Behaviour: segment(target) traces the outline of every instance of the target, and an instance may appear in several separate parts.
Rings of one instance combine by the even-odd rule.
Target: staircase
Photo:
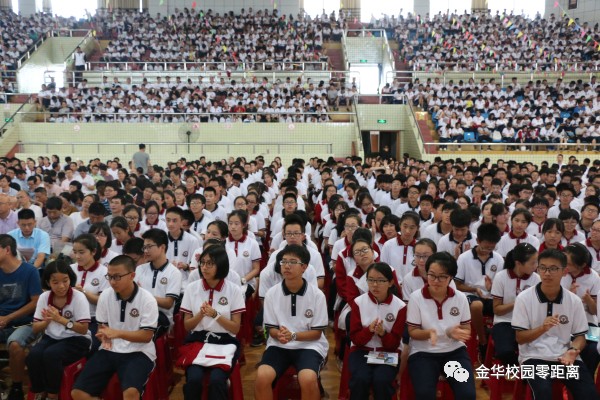
[[[342,71],[346,70],[342,46],[340,42],[330,42],[325,44],[325,53],[329,59],[329,69],[336,71]]]

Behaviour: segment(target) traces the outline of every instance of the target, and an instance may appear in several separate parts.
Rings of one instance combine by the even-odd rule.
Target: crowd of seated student
[[[308,122],[330,122],[330,113],[344,107],[349,110],[357,94],[356,81],[346,83],[345,79],[315,82],[310,78],[293,80],[289,77],[271,82],[266,78],[260,80],[255,77],[250,80],[242,77],[239,82],[233,79],[226,82],[225,78],[200,78],[194,83],[191,78],[185,81],[178,77],[173,81],[167,76],[164,80],[159,76],[154,83],[145,78],[139,85],[133,84],[129,78],[124,83],[115,78],[111,83],[106,76],[100,86],[89,87],[85,78],[71,93],[65,89],[49,89],[44,84],[38,95],[38,103],[50,112],[48,122],[124,122],[128,123],[147,122]]]
[[[378,158],[349,157],[341,161],[312,158],[307,163],[297,159],[286,170],[277,156],[269,165],[261,156],[249,162],[243,158],[207,162],[205,158],[131,170],[120,165],[119,160],[79,162],[58,159],[0,159],[0,235],[4,274],[19,266],[17,246],[26,262],[42,269],[51,253],[72,242],[75,262],[71,267],[74,276],[56,265],[43,278],[57,296],[38,304],[33,330],[8,338],[18,358],[30,335],[44,331],[50,337],[41,342],[46,347],[71,337],[70,329],[86,337],[88,328],[98,339],[93,346],[121,353],[124,339],[139,343],[139,350],[152,360],[155,353],[144,343],[172,327],[175,305],[183,295],[184,326],[198,342],[216,332],[220,337],[215,345],[235,344],[230,357],[235,361],[238,345],[233,337],[239,332],[239,316],[253,301],[259,275],[264,312],[256,315],[259,326],[267,326],[267,348],[258,371],[255,388],[256,398],[268,396],[272,383],[292,364],[296,366],[302,393],[318,393],[317,377],[327,351],[326,324],[338,316],[336,332],[348,331],[347,351],[350,398],[363,399],[366,385],[374,384],[377,398],[389,398],[398,367],[365,367],[364,355],[373,350],[397,353],[404,332],[400,367],[407,366],[416,394],[428,397],[444,364],[452,359],[474,374],[465,342],[475,336],[482,361],[488,349],[487,317],[494,317],[497,358],[514,363],[517,345],[506,332],[515,334],[521,363],[574,363],[580,367],[580,386],[565,382],[573,394],[588,389],[599,359],[595,345],[581,338],[588,324],[596,325],[600,237],[600,160],[565,160],[559,154],[555,163],[516,162],[436,159],[433,163],[407,158],[384,163]],[[110,302],[125,298],[148,302],[142,325],[120,327],[137,332],[135,340],[114,331]],[[72,392],[77,400],[101,393],[105,382],[94,378],[100,359],[124,357],[98,350]],[[553,301],[559,292],[564,300],[553,305],[570,320],[561,322],[554,314],[542,325],[547,310],[528,319],[516,308],[525,307],[542,312],[529,304],[533,290]],[[195,361],[187,365],[185,393],[197,395],[203,375],[210,372],[219,383],[213,390],[223,394],[225,374],[216,374]],[[59,306],[70,289],[91,309],[72,322],[45,305]],[[449,376],[451,389],[465,398],[476,398],[473,378],[461,386]],[[536,351],[532,342],[557,339],[551,355]],[[22,398],[22,373],[14,369],[12,399]],[[55,395],[56,385],[39,378],[33,389]],[[144,380],[138,375],[122,389],[141,392]],[[210,302],[212,291],[231,292],[231,301]],[[29,307],[40,291],[33,285],[21,307]],[[339,294],[342,303],[327,299],[321,291]],[[538,380],[531,385],[537,396],[546,389]],[[202,289],[202,296],[191,300],[188,288]],[[149,373],[151,365],[142,357],[141,375]],[[336,276],[331,288],[323,284],[333,270]],[[260,347],[265,338],[256,331],[253,344]],[[37,347],[32,358],[47,350]],[[542,329],[548,335],[532,335]],[[69,362],[82,354],[71,354]]]
[[[599,33],[599,24],[593,26],[583,21],[579,30],[577,24],[570,23],[570,17],[551,14],[549,18],[541,18],[538,14],[534,19],[520,15],[480,14],[440,15],[420,17],[411,14],[407,17],[388,17],[378,20],[373,19],[370,26],[374,28],[383,28],[393,33],[399,44],[399,56],[406,61],[416,70],[445,70],[454,71],[495,69],[507,71],[552,70],[556,69],[568,71],[576,70],[583,71],[596,70],[599,60],[593,41],[587,41],[588,34],[593,37]],[[512,22],[512,26],[507,27],[504,21],[505,17]],[[445,46],[440,45],[440,36],[435,35],[440,34]],[[518,31],[524,34],[518,37]]]
[[[396,84],[390,91],[396,90],[403,93],[408,100],[430,111],[438,131],[440,142],[462,143],[464,132],[476,132],[478,142],[531,143],[578,143],[584,149],[600,150],[596,145],[600,136],[600,121],[597,117],[600,106],[600,95],[598,81],[594,76],[588,83],[581,80],[565,82],[559,77],[554,84],[544,80],[530,81],[522,85],[514,77],[504,88],[492,78],[487,82],[482,78],[478,84],[473,80],[455,82],[451,80],[445,84],[438,78],[422,83],[417,80],[403,88]]]
[[[100,60],[111,63],[110,69],[123,69],[122,65],[115,63],[126,62],[140,63],[147,62],[147,70],[165,71],[164,62],[168,63],[166,70],[177,70],[182,69],[195,70],[204,69],[201,62],[216,63],[206,66],[206,70],[227,69],[266,70],[302,69],[296,63],[322,61],[324,41],[340,40],[345,22],[343,16],[337,19],[334,14],[313,19],[302,14],[285,16],[280,15],[277,10],[264,10],[242,9],[238,15],[231,11],[223,15],[210,10],[204,11],[186,8],[168,16],[150,16],[147,12],[141,13],[130,11],[99,11],[95,18],[111,39]],[[103,69],[102,64],[96,64],[91,69]],[[308,67],[304,69],[323,69]]]

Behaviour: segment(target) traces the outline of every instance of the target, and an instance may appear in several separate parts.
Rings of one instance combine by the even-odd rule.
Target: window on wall
[[[408,13],[414,13],[414,0],[361,0],[361,22],[366,23],[370,23],[372,18],[381,19],[384,15],[397,17],[401,14],[406,17]]]
[[[524,15],[533,19],[538,12],[543,17],[545,12],[546,0],[530,0],[526,1],[518,0],[488,0],[488,7],[493,15],[496,15],[497,11],[501,16],[505,11],[508,15],[512,11],[514,15]]]
[[[304,9],[307,14],[312,17],[321,16],[325,12],[329,16],[333,11],[337,14],[341,7],[341,3],[340,0],[304,0]]]
[[[430,0],[430,16],[434,16],[441,12],[443,15],[448,13],[461,15],[465,13],[465,9],[469,13],[471,12],[472,0]]]
[[[64,17],[86,18],[86,10],[93,15],[98,5],[98,0],[72,0],[66,1],[53,1],[52,8],[53,14],[57,14]]]

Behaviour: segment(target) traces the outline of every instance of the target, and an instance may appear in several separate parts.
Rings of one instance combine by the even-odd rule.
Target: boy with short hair
[[[193,235],[187,232],[183,228],[183,210],[175,206],[168,209],[165,214],[168,233],[168,240],[166,250],[166,258],[181,272],[182,292],[185,288],[189,274],[189,267],[195,250],[202,247],[202,243]]]
[[[541,282],[520,293],[515,301],[511,325],[516,332],[516,340],[519,345],[519,363],[530,366],[531,370],[542,371],[538,366],[543,366],[548,371],[555,371],[556,366],[563,366],[563,370],[568,371],[565,366],[574,366],[578,373],[577,379],[561,379],[562,383],[566,386],[573,398],[600,399],[595,387],[593,377],[594,371],[590,372],[580,358],[579,354],[586,344],[585,336],[588,331],[588,323],[582,301],[579,296],[561,287],[561,280],[565,272],[567,258],[563,253],[555,249],[547,249],[539,255],[537,270],[541,278]],[[552,386],[553,380],[549,378],[557,374],[544,376],[536,373],[527,381],[535,398],[543,399],[552,398]]]
[[[469,210],[457,209],[450,214],[450,222],[452,227],[450,232],[442,237],[438,242],[437,247],[438,251],[446,251],[456,259],[463,253],[475,247],[477,243],[475,236],[470,231],[472,216]]]
[[[483,316],[493,317],[493,300],[490,293],[493,279],[497,272],[504,268],[504,258],[494,250],[501,237],[500,229],[494,224],[481,224],[477,230],[477,244],[473,249],[462,254],[457,261],[458,269],[455,278],[457,289],[465,293],[470,305],[472,324],[478,336],[481,360],[484,360],[487,347],[487,338]]]
[[[328,351],[328,343],[324,333],[328,323],[326,297],[316,286],[308,284],[302,276],[309,264],[310,254],[303,246],[289,245],[282,250],[281,270],[284,281],[268,290],[264,302],[264,324],[269,336],[266,349],[258,369],[255,385],[255,399],[272,399],[272,385],[287,369],[290,365],[294,365],[298,372],[298,377],[303,399],[320,399],[318,376]]]
[[[152,339],[157,326],[158,314],[157,302],[152,294],[135,283],[135,265],[131,257],[120,255],[110,261],[106,277],[112,287],[102,292],[99,298],[96,313],[99,329],[97,335],[103,345],[90,359],[77,379],[71,393],[74,400],[90,400],[101,395],[114,373],[118,376],[123,393],[123,400],[136,400],[140,399],[149,376],[154,367],[156,355],[155,346]]]
[[[181,292],[181,274],[175,266],[171,263],[167,257],[168,238],[166,233],[162,229],[152,228],[145,232],[142,236],[144,243],[143,249],[147,263],[141,265],[137,268],[135,280],[137,284],[150,292],[155,298],[157,302],[159,310],[157,336],[167,332],[170,326],[173,322],[173,310]]]

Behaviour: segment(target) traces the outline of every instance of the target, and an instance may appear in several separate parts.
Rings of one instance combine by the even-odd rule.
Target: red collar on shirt
[[[546,246],[544,241],[540,246],[538,252],[541,253],[546,249]],[[559,244],[557,249],[560,251],[563,251],[564,249],[564,247],[563,246]]]
[[[92,272],[96,270],[99,266],[99,262],[97,260],[93,265],[93,266],[86,270],[85,268],[80,265],[77,266],[78,271],[82,272],[83,271]]]
[[[228,237],[231,242],[245,242],[246,238],[247,238],[247,234],[243,234],[241,238],[239,240],[235,240],[231,234],[230,233]]]
[[[522,232],[524,233],[520,236],[516,236],[512,230],[510,230],[509,233],[509,237],[512,239],[518,239],[523,240],[527,238],[527,232]]]
[[[374,303],[377,304],[391,304],[391,303],[393,299],[393,295],[388,295],[386,299],[382,302],[380,302],[370,293],[372,292],[368,292],[369,299]]]
[[[159,219],[157,218],[155,223],[153,224],[149,223],[147,218],[145,221],[146,225],[151,226],[157,226],[159,222]]]
[[[211,288],[207,283],[203,278],[202,283],[204,290],[212,290],[221,291],[225,282],[224,278],[223,280],[222,278],[217,285],[213,288]]]
[[[594,248],[594,250],[599,251],[600,251],[600,250],[596,249],[593,245],[590,238],[587,238],[586,241],[586,245],[589,247]]]
[[[412,272],[412,276],[415,277],[420,277],[423,281],[426,285],[427,283],[427,278],[422,277],[418,269],[418,267],[414,267]]]
[[[67,300],[64,306],[59,308],[54,303],[54,293],[50,292],[48,299],[48,305],[51,305],[55,307],[60,310],[62,310],[65,306],[70,304],[72,300],[73,294],[73,288],[69,287],[67,294]]]
[[[516,275],[516,273],[511,269],[507,269],[509,277],[512,279],[516,279],[525,280],[529,279],[531,275],[526,274],[522,274],[524,275],[520,277]]]
[[[401,238],[401,235],[399,234],[397,234],[397,238],[396,236],[398,246],[409,246],[414,247],[416,244],[416,240],[414,237],[413,239],[409,244],[405,245]]]
[[[136,228],[135,226],[134,232],[138,232],[140,229],[140,224],[139,222],[136,224]]]
[[[428,284],[427,284],[421,289],[422,291],[423,297],[426,299],[433,299],[429,291]],[[453,288],[449,287],[447,289],[447,294],[445,299],[444,300],[444,301],[449,298],[454,296],[455,295],[455,291]]]
[[[101,258],[103,258],[107,255],[108,251],[108,248],[104,248],[106,249],[103,249],[101,254]]]
[[[570,273],[569,274],[573,279],[574,280],[585,275],[590,274],[591,274],[591,268],[589,267],[584,267],[583,269],[578,275],[574,275]]]

